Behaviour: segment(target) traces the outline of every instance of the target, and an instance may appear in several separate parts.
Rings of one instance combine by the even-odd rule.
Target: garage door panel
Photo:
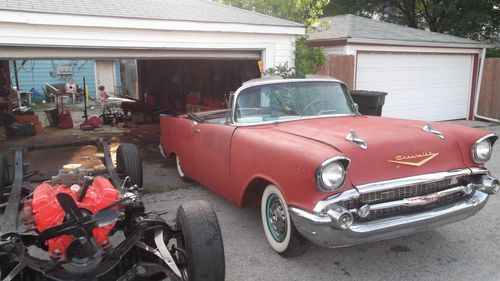
[[[427,120],[445,120],[466,118],[468,109],[471,84],[472,55],[414,54],[388,53],[358,53],[357,64],[356,89],[363,90],[371,90],[389,92],[383,110],[383,115],[392,117]]]

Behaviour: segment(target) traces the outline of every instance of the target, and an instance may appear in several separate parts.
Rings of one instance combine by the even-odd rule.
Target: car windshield
[[[238,95],[235,106],[234,121],[238,123],[255,123],[289,119],[308,118],[312,116],[337,115],[355,114],[356,110],[347,90],[344,84],[336,82],[291,82],[283,83],[269,84],[251,87],[243,90]]]

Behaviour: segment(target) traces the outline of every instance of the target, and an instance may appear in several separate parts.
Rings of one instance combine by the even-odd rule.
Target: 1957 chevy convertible
[[[318,245],[329,247],[340,247],[387,239],[419,232],[465,219],[475,214],[485,206],[488,196],[499,191],[499,181],[491,175],[484,165],[489,159],[497,136],[488,131],[444,123],[433,123],[360,115],[344,83],[333,79],[263,79],[246,82],[230,97],[228,109],[179,116],[161,117],[161,149],[163,156],[175,156],[179,176],[185,180],[191,179],[209,188],[239,206],[260,206],[264,232],[271,247],[285,257],[302,254],[309,240]]]

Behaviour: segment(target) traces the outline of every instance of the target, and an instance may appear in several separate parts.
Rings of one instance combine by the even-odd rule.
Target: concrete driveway
[[[283,259],[268,246],[262,228],[258,209],[240,209],[199,185],[182,183],[177,177],[174,165],[170,163],[145,163],[147,193],[144,197],[149,210],[168,210],[167,218],[173,218],[178,205],[186,200],[201,199],[210,202],[217,212],[223,234],[226,258],[227,281],[264,280],[409,280],[500,280],[500,244],[500,195],[492,196],[486,207],[475,216],[464,221],[424,233],[386,241],[339,249],[330,249],[313,246],[301,257],[289,259]],[[492,159],[487,166],[495,176],[500,176],[500,145],[496,145]],[[500,134],[500,126],[491,126],[486,128]]]

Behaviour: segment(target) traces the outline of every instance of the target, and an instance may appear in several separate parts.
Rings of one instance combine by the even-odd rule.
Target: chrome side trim
[[[418,196],[410,198],[405,198],[405,199],[387,202],[369,205],[368,205],[371,211],[375,210],[379,210],[389,208],[405,206],[417,206],[426,205],[434,203],[442,197],[456,193],[467,193],[467,186],[458,186],[452,188],[430,194],[422,196]],[[472,190],[472,188],[469,189]]]
[[[435,130],[432,126],[431,123],[427,123],[422,129],[423,131],[431,133],[439,137],[440,139],[444,140],[445,138],[443,134],[439,131]]]
[[[306,211],[293,207],[289,207],[289,210],[291,214],[306,220],[313,224],[330,224],[332,220],[331,219],[328,215],[318,215],[312,214]]]
[[[366,150],[368,146],[366,142],[363,139],[359,138],[353,129],[351,129],[349,134],[347,135],[345,139],[348,141],[349,141],[361,148]]]
[[[483,174],[488,174],[488,175],[490,174],[489,170],[483,167],[471,167],[473,168],[468,168],[471,170],[472,174],[472,175]]]
[[[471,175],[472,171],[468,168],[464,168],[448,172],[441,172],[421,175],[378,182],[356,186],[360,194],[364,194],[369,193],[406,186],[432,182],[455,177]]]

